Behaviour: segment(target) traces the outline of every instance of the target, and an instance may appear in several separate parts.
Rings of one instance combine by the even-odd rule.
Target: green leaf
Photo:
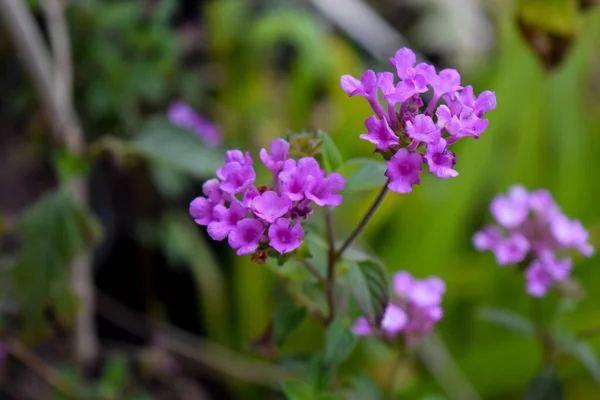
[[[526,400],[564,400],[564,388],[555,371],[549,368],[543,370],[531,381],[526,390],[523,399]]]
[[[103,369],[99,384],[98,390],[101,398],[117,398],[120,393],[125,387],[127,383],[129,373],[127,359],[123,357],[113,357],[108,362]]]
[[[326,133],[322,131],[319,131],[318,134],[322,144],[322,156],[325,168],[328,172],[332,172],[337,171],[340,166],[342,165],[343,161],[341,154],[330,136]]]
[[[337,318],[328,326],[325,336],[325,344],[323,361],[326,366],[332,367],[337,365],[344,361],[351,353],[355,346],[358,340],[356,336],[351,333],[347,325],[343,323],[341,319]]]
[[[87,174],[90,170],[91,167],[89,161],[83,157],[77,155],[65,148],[54,151],[53,158],[54,168],[58,175],[61,182],[66,182],[75,176]]]
[[[339,172],[343,174],[346,178],[346,184],[344,192],[348,193],[352,193],[370,190],[381,187],[386,183],[387,179],[384,175],[387,168],[384,162],[371,159],[353,159],[348,161],[341,167]]]
[[[327,367],[324,362],[322,351],[317,353],[313,354],[308,363],[308,375],[311,385],[318,391],[326,390],[330,385],[332,378],[332,369]]]
[[[497,324],[514,331],[528,336],[532,336],[534,332],[534,328],[532,322],[524,317],[509,310],[489,308],[481,308],[477,314],[478,318],[490,322]]]
[[[377,263],[373,261],[364,261],[360,262],[349,262],[348,275],[351,291],[358,305],[362,312],[371,324],[379,324],[389,300],[389,289],[386,274],[383,268]]]
[[[344,400],[344,398],[342,395],[333,393],[319,393],[316,398],[318,400]]]
[[[378,387],[375,383],[369,376],[365,375],[360,375],[352,379],[352,386],[354,389],[354,394],[351,399],[359,400],[363,399],[376,400],[380,400],[381,398]]]
[[[275,343],[279,346],[283,344],[288,336],[297,328],[298,328],[306,316],[307,312],[305,308],[298,305],[286,296],[286,298],[282,301],[278,302],[274,314],[274,324],[273,326]]]
[[[593,349],[586,341],[578,340],[573,334],[568,336],[562,336],[558,338],[559,351],[563,353],[570,354],[581,362],[592,376],[596,382],[600,382],[600,361]]]
[[[69,264],[99,237],[99,226],[87,211],[79,209],[66,194],[60,191],[54,191],[47,194],[26,210],[19,222],[19,231],[22,243],[22,251],[13,271],[16,283],[19,288],[18,295],[28,324],[39,326],[44,306],[51,304],[59,308],[59,317],[66,320],[72,312],[73,305],[67,293],[70,289],[68,276]]]
[[[309,384],[298,380],[288,380],[282,384],[282,389],[288,400],[314,400],[315,396],[313,390]]]
[[[205,147],[201,140],[186,130],[174,125],[163,119],[155,119],[145,125],[138,136],[131,142],[132,148],[150,161],[160,163],[177,170],[198,176],[212,176],[223,163],[223,156],[220,151],[216,151]]]

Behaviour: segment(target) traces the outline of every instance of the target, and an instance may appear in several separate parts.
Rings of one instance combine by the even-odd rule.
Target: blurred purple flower
[[[507,265],[528,262],[525,274],[528,294],[538,297],[544,296],[553,285],[568,278],[572,268],[572,262],[567,252],[574,249],[587,258],[593,255],[594,249],[589,242],[589,234],[579,221],[570,219],[564,215],[547,190],[538,190],[530,192],[520,185],[514,185],[509,190],[507,195],[498,195],[491,203],[490,210],[497,224],[488,226],[473,235],[473,244],[478,251],[493,251],[498,265]],[[561,254],[565,254],[565,258],[557,259]]]
[[[223,138],[220,129],[214,124],[195,112],[191,106],[183,101],[179,100],[171,104],[167,112],[168,117],[171,122],[192,132],[196,135],[209,146],[217,146],[221,144]]]

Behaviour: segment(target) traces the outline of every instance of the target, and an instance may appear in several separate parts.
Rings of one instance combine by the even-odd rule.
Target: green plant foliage
[[[318,131],[318,135],[322,143],[322,158],[327,172],[333,172],[338,170],[343,163],[342,155],[330,136],[326,133],[322,131]]]
[[[273,331],[275,342],[278,346],[281,346],[289,335],[300,325],[305,318],[307,313],[306,308],[298,305],[286,296],[282,301],[278,301],[274,312]]]
[[[387,179],[384,175],[387,167],[383,161],[379,161],[375,159],[368,159],[359,158],[349,160],[342,165],[339,172],[346,176],[346,185],[344,189],[344,193],[352,193],[364,191],[382,187],[386,183]]]
[[[288,400],[314,400],[315,396],[312,388],[308,383],[296,380],[290,380],[282,383],[282,388],[285,395]]]
[[[364,261],[360,262],[348,262],[348,272],[349,284],[353,295],[361,311],[371,324],[378,325],[380,322],[389,300],[389,286],[385,271],[380,265],[372,261]]]
[[[22,242],[22,250],[14,269],[15,282],[20,289],[18,295],[28,326],[42,327],[42,313],[45,307],[52,306],[61,320],[66,322],[73,318],[76,307],[76,300],[70,291],[68,273],[70,264],[84,251],[98,239],[99,225],[87,211],[79,209],[65,192],[58,190],[46,194],[41,199],[26,210],[19,222],[19,232]]]
[[[212,176],[223,163],[224,159],[222,153],[206,147],[201,140],[188,131],[172,124],[163,119],[158,118],[150,121],[144,125],[139,134],[131,143],[132,148],[151,162],[162,164],[175,170],[199,177]]]
[[[550,368],[548,368],[541,371],[531,382],[527,388],[523,398],[525,400],[561,400],[565,398],[563,385],[555,371]]]
[[[358,340],[356,336],[352,333],[350,331],[348,327],[340,317],[332,321],[327,329],[325,337],[325,341],[323,361],[330,368],[339,364],[345,360],[350,354],[354,348]]]

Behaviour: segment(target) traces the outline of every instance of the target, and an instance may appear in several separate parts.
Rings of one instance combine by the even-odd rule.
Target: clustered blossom
[[[182,127],[192,132],[208,145],[211,146],[217,146],[221,144],[222,140],[222,133],[218,127],[197,113],[186,103],[180,100],[172,103],[167,112],[168,117],[171,123]]]
[[[456,156],[448,147],[466,135],[477,139],[487,127],[488,121],[482,118],[485,113],[496,107],[495,92],[485,91],[475,97],[472,86],[460,86],[460,75],[455,69],[445,69],[437,73],[434,67],[425,63],[416,64],[416,56],[409,48],[401,48],[390,61],[396,69],[399,82],[395,83],[393,74],[389,72],[375,72],[369,69],[361,76],[360,80],[348,75],[341,76],[341,87],[350,96],[358,95],[366,99],[376,113],[364,122],[368,132],[359,137],[376,145],[376,150],[384,154],[388,168],[385,174],[390,179],[389,190],[401,193],[411,192],[413,184],[419,184],[423,163],[427,164],[430,172],[439,178],[450,178],[459,175],[454,169]],[[431,98],[426,108],[422,95],[432,90]],[[446,104],[438,104],[442,99]]]
[[[326,174],[314,157],[304,157],[297,160],[288,158],[290,147],[289,143],[282,139],[276,139],[270,144],[270,153],[265,149],[260,150],[260,159],[273,175],[273,187],[255,186],[256,175],[250,153],[243,153],[239,150],[226,151],[225,165],[216,171],[217,178],[206,181],[203,186],[203,196],[195,198],[190,205],[190,213],[197,224],[207,226],[207,232],[214,240],[223,240],[227,238],[230,245],[240,255],[250,254],[260,248],[267,250],[269,246],[280,254],[291,252],[301,245],[304,232],[301,223],[312,213],[314,205],[323,206],[337,206],[343,201],[340,192],[346,184],[343,176],[337,173]]]
[[[480,251],[492,251],[498,264],[502,266],[523,263],[528,264],[525,274],[527,290],[530,295],[537,297],[543,297],[554,284],[568,278],[572,269],[572,259],[563,254],[572,249],[577,251],[587,258],[594,254],[594,249],[588,241],[588,233],[579,221],[570,219],[564,215],[548,191],[542,189],[529,192],[522,186],[516,185],[509,189],[507,195],[499,195],[491,203],[490,210],[497,224],[488,226],[474,235],[473,242],[476,249]]]
[[[434,326],[443,317],[443,311],[440,305],[445,291],[445,284],[440,278],[433,276],[420,280],[414,278],[407,271],[400,271],[393,276],[393,288],[394,296],[391,302],[387,307],[382,318],[380,328],[383,334],[393,339],[402,332],[407,346],[413,346],[430,333]],[[365,317],[361,317],[355,321],[352,330],[355,335],[364,336],[373,334],[373,328]]]

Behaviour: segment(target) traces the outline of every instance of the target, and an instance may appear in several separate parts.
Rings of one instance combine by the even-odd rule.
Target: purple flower
[[[580,221],[570,219],[563,215],[557,215],[551,220],[550,229],[554,237],[559,244],[565,247],[569,247],[577,249],[584,256],[589,257],[593,255],[594,249],[589,243],[588,239],[589,235],[583,226]]]
[[[342,200],[342,195],[333,192],[343,190],[345,183],[344,177],[338,173],[331,173],[325,178],[318,176],[310,176],[307,180],[305,191],[305,195],[307,199],[311,200],[320,206],[337,206],[341,204]]]
[[[256,215],[265,221],[271,223],[286,214],[290,210],[292,203],[288,197],[284,196],[280,196],[276,193],[272,191],[267,191],[253,200],[253,209]]]
[[[219,128],[198,114],[186,103],[182,101],[175,101],[170,106],[167,113],[170,121],[175,125],[180,126],[193,132],[205,142],[210,145],[213,146],[219,145],[222,141],[222,134]]]
[[[246,218],[241,220],[237,223],[236,228],[231,231],[228,238],[229,245],[234,249],[237,249],[236,255],[243,255],[251,253],[257,249],[259,242],[263,239],[264,228],[261,222],[255,219]]]
[[[415,117],[414,122],[408,121],[406,123],[406,134],[412,139],[429,144],[437,144],[440,139],[440,131],[431,118],[423,114],[420,114]]]
[[[509,191],[508,196],[497,196],[492,202],[490,208],[492,214],[499,224],[507,228],[513,228],[519,225],[524,221],[528,214],[528,197],[527,193],[522,186],[513,186]]]
[[[407,322],[408,318],[405,312],[399,307],[393,304],[389,304],[384,312],[383,317],[381,323],[381,328],[387,335],[392,337],[397,335],[405,326]]]
[[[281,254],[291,252],[300,246],[302,242],[301,240],[304,236],[304,232],[301,226],[298,222],[291,226],[288,220],[284,218],[280,218],[269,228],[268,235],[270,241],[270,245]]]
[[[540,258],[533,261],[526,271],[527,292],[534,297],[543,297],[554,283],[564,281],[569,275],[572,269],[572,263],[570,259],[555,260],[553,253],[545,252]]]
[[[438,98],[443,95],[449,93],[453,93],[461,89],[460,82],[461,77],[457,70],[451,69],[442,70],[436,75],[430,78],[430,84],[434,91],[434,97]]]
[[[271,170],[271,171],[276,178],[282,169],[285,161],[289,153],[290,145],[286,140],[279,138],[271,142],[270,147],[270,154],[263,148],[260,152],[260,156],[261,160],[266,167]]]
[[[479,251],[493,250],[503,239],[502,233],[497,227],[493,226],[487,226],[481,231],[475,233],[473,237],[473,244],[475,248]]]
[[[474,246],[480,251],[489,250],[495,253],[497,264],[502,265],[521,263],[526,260],[532,260],[525,273],[528,293],[536,297],[544,296],[555,282],[566,280],[572,268],[571,258],[556,259],[563,253],[571,249],[575,249],[588,258],[595,252],[588,240],[588,233],[579,221],[569,219],[560,210],[547,190],[538,190],[528,193],[522,186],[516,185],[509,190],[508,195],[497,196],[492,202],[491,211],[499,226],[489,226],[474,235],[473,240]]]
[[[524,235],[515,232],[511,236],[500,241],[493,249],[498,265],[504,265],[515,264],[524,260],[530,248],[530,243]]]
[[[213,240],[222,240],[226,238],[232,230],[236,228],[238,221],[247,216],[249,210],[234,200],[231,204],[229,209],[222,205],[216,205],[213,210],[214,221],[208,224],[207,231]]]
[[[426,78],[421,75],[417,74],[412,77],[408,77],[401,81],[396,85],[395,92],[385,96],[386,99],[390,99],[397,102],[403,102],[418,94],[424,93],[428,91],[427,82]]]
[[[445,139],[440,139],[436,145],[428,144],[425,156],[430,172],[436,176],[436,177],[445,179],[458,176],[458,172],[453,169],[456,161],[456,155],[447,149],[447,145]]]
[[[395,295],[385,311],[381,324],[382,331],[389,337],[393,337],[403,331],[407,346],[413,346],[421,339],[429,334],[436,322],[442,318],[443,312],[440,306],[445,289],[445,284],[440,278],[433,276],[419,280],[413,278],[411,274],[405,271],[400,271],[393,275],[393,291]],[[356,320],[352,328],[353,334],[361,336],[372,334],[372,329],[365,317]]]
[[[381,329],[386,336],[393,337],[400,333],[407,323],[408,318],[403,309],[393,304],[389,304],[385,310],[381,322]],[[356,320],[351,329],[354,334],[358,336],[367,336],[372,334],[372,329],[368,321],[364,316]]]
[[[423,160],[421,155],[417,153],[411,152],[404,148],[401,148],[386,164],[388,168],[384,175],[390,179],[388,186],[390,190],[400,193],[408,193],[412,191],[412,185],[420,183],[419,173],[422,172],[421,165]]]
[[[222,181],[219,188],[225,192],[231,194],[241,193],[248,189],[254,182],[256,178],[256,174],[252,165],[243,165],[236,161],[232,161],[227,163],[217,171],[219,177]]]
[[[373,70],[368,70],[363,73],[360,80],[359,80],[349,75],[343,75],[341,78],[341,86],[344,91],[350,96],[358,95],[364,97],[371,97],[376,94],[377,88],[377,80],[376,75]]]
[[[396,147],[399,143],[399,138],[394,133],[388,124],[387,119],[378,119],[374,116],[370,116],[364,123],[368,130],[368,133],[360,135],[360,138],[368,141],[376,145],[376,150],[386,151],[391,147]]]
[[[283,183],[282,191],[293,201],[302,200],[305,195],[305,187],[309,178],[312,177],[322,178],[325,174],[314,157],[305,157],[298,160],[297,165],[295,160],[289,160],[284,164],[284,169],[279,176]]]
[[[397,74],[399,78],[404,79],[410,77],[413,73],[413,67],[416,62],[416,56],[414,52],[408,48],[404,47],[396,52],[394,57],[389,59],[390,63],[396,68]]]
[[[351,328],[352,333],[357,336],[367,336],[372,334],[372,329],[367,319],[363,317],[357,319]]]

